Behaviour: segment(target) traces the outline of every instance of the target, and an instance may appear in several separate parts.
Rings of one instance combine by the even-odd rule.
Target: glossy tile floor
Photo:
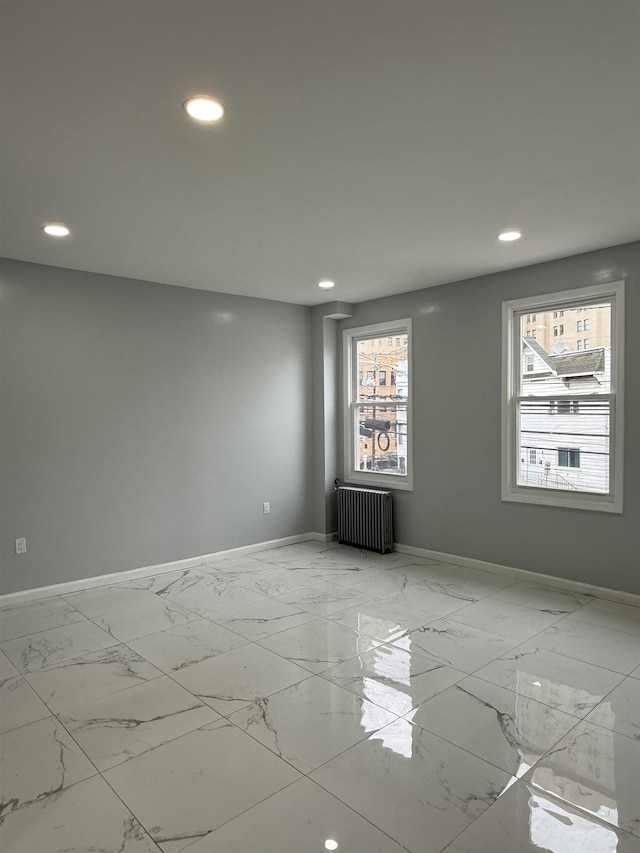
[[[7,607],[1,612],[1,848],[4,853],[179,853],[322,853],[328,849],[344,853],[517,853],[522,850],[568,853],[640,853],[640,608],[508,576],[394,554],[382,556],[332,544],[309,542],[176,572]]]

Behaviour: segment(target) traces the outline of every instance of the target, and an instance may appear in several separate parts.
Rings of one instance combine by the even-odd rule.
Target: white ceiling
[[[383,0],[199,0],[10,0],[2,3],[2,66],[1,255],[34,262],[310,305],[338,299],[356,302],[635,240],[640,236],[640,6],[637,2],[542,0]],[[212,128],[190,122],[180,107],[187,96],[210,92],[225,102],[228,116]],[[50,220],[68,223],[73,235],[65,240],[48,239],[39,229]],[[525,235],[517,245],[498,244],[496,234],[506,226],[518,226]],[[333,292],[317,289],[321,277],[337,281]]]

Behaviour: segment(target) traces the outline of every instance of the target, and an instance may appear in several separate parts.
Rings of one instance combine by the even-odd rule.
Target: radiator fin
[[[391,492],[357,487],[341,486],[336,489],[338,502],[338,539],[340,543],[347,544],[384,553],[391,552],[393,548],[393,512]]]

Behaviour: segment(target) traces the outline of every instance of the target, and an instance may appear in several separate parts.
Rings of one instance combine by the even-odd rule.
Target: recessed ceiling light
[[[503,242],[512,242],[517,240],[521,238],[522,236],[521,232],[517,230],[506,230],[498,235],[498,239]]]
[[[325,842],[325,849],[332,851],[336,850],[339,846],[338,842],[332,839],[327,839]]]
[[[51,236],[60,237],[65,237],[69,235],[70,231],[65,225],[57,223],[58,224],[51,223],[44,226],[42,230],[47,234]]]
[[[327,289],[333,288],[335,286],[335,282],[328,280],[323,280],[317,283],[320,288]]]
[[[212,98],[203,96],[197,96],[188,99],[184,102],[183,107],[189,116],[198,121],[209,123],[215,122],[221,119],[225,112],[223,105],[218,101]]]

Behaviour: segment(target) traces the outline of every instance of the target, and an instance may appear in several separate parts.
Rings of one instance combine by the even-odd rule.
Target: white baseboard
[[[476,559],[419,548],[398,543],[394,543],[394,551],[433,560],[444,563],[448,563],[498,574],[515,577],[519,580],[528,580],[549,586],[555,586],[597,596],[612,601],[640,606],[640,595],[590,584],[528,570],[497,564]]]
[[[236,558],[260,551],[272,549],[309,540],[315,535],[307,533],[254,544],[156,565],[91,577],[0,595],[0,606],[25,603],[30,600],[55,596],[103,586],[108,586],[148,576],[173,572],[201,566],[214,560],[218,561]]]
[[[214,561],[233,559],[253,553],[311,540],[328,543],[337,539],[337,532],[324,533],[312,532],[296,535],[170,562],[129,570],[0,595],[0,606],[25,603],[31,600],[60,595],[103,586],[113,585],[148,576],[173,572],[205,565]],[[547,585],[586,593],[617,602],[640,606],[640,595],[558,577],[537,572],[402,544],[394,542],[394,551],[444,563],[448,563],[513,577],[518,580],[528,580]]]
[[[338,535],[337,531],[331,533],[327,533],[313,532],[308,535],[313,540],[326,543],[337,540]]]

